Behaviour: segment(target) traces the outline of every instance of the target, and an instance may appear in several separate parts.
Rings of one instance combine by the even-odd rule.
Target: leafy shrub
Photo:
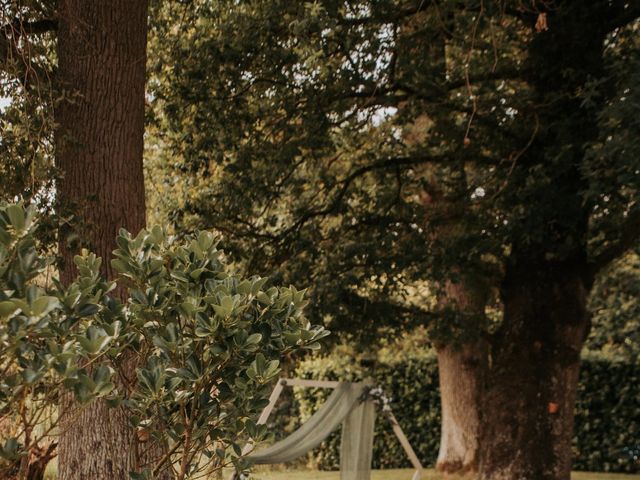
[[[126,232],[121,233],[112,264],[128,282],[130,295],[125,322],[131,346],[144,360],[137,370],[138,386],[125,400],[135,426],[152,436],[173,446],[178,479],[217,469],[231,461],[242,469],[243,465],[237,457],[248,437],[259,440],[266,436],[266,426],[257,426],[254,421],[266,404],[271,388],[270,381],[279,375],[279,357],[298,348],[318,348],[317,341],[328,333],[320,327],[311,327],[303,312],[305,304],[304,293],[293,288],[265,287],[267,278],[241,278],[226,269],[212,234],[202,232],[178,244],[156,227],[133,238]]]
[[[40,256],[34,238],[37,223],[34,209],[16,205],[0,206],[0,478],[27,477],[30,457],[44,451],[51,455],[49,434],[57,422],[55,411],[61,386],[73,392],[77,401],[84,404],[96,398],[108,395],[113,389],[111,378],[113,370],[103,364],[92,369],[86,367],[112,348],[119,335],[120,323],[104,313],[108,309],[99,302],[114,287],[114,283],[102,281],[98,273],[100,261],[91,255],[76,259],[80,275],[71,285],[64,287],[57,282],[46,282],[46,274],[52,260]],[[102,317],[99,327],[93,324],[96,317]]]
[[[322,327],[312,327],[304,315],[304,292],[294,288],[268,287],[266,278],[241,278],[227,270],[212,235],[203,231],[178,243],[157,226],[133,236],[121,230],[111,265],[120,273],[119,282],[128,287],[129,299],[123,303],[108,294],[117,286],[100,277],[101,260],[91,253],[74,258],[80,276],[70,285],[64,286],[54,279],[49,282],[44,274],[52,259],[40,257],[34,237],[36,226],[34,209],[18,205],[0,206],[0,421],[0,478],[26,478],[31,460],[57,423],[56,408],[61,391],[72,391],[79,408],[102,396],[111,407],[123,406],[140,438],[156,441],[168,446],[168,454],[156,465],[130,475],[134,478],[149,479],[164,466],[172,465],[178,479],[190,478],[206,471],[211,472],[231,463],[244,470],[241,448],[250,437],[257,441],[266,436],[266,427],[256,425],[254,420],[266,404],[271,382],[279,373],[279,357],[299,349],[315,349],[326,332]],[[114,378],[138,378],[135,382],[114,382]],[[46,414],[50,417],[45,430],[41,427]]]
[[[637,364],[628,363],[621,359],[589,354],[583,358],[576,410],[574,438],[574,469],[579,470],[635,473],[640,471],[640,370]],[[391,407],[411,444],[424,465],[434,465],[438,454],[440,430],[440,404],[436,356],[432,354],[421,354],[411,358],[403,358],[398,361],[387,360],[376,365],[374,375],[376,381],[392,399]],[[355,381],[371,374],[350,356],[340,353],[303,361],[295,374],[304,378]],[[376,423],[373,460],[374,468],[401,468],[410,466],[405,454],[387,423],[381,420]],[[319,468],[331,470],[339,468],[339,433],[335,433],[311,454],[311,463]],[[308,418],[326,398],[327,391],[301,388],[295,392],[301,418]]]
[[[592,326],[587,343],[588,348],[592,350],[603,351],[623,357],[632,362],[640,362],[640,247],[634,251],[630,251],[611,265],[598,276],[590,294],[589,307],[593,313]]]

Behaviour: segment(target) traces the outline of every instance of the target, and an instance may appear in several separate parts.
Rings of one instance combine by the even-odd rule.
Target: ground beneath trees
[[[339,472],[329,472],[310,470],[289,470],[264,467],[256,469],[255,474],[251,476],[251,480],[339,480],[340,477]],[[640,474],[629,475],[623,474],[599,473],[575,472],[572,475],[572,480],[640,480]],[[372,480],[411,480],[414,471],[410,469],[389,469],[387,470],[374,470],[372,473]],[[48,466],[45,476],[45,480],[57,480],[57,469],[54,461]],[[422,480],[445,480],[444,476],[435,473],[435,471],[430,469],[425,471]],[[446,476],[446,480],[472,480],[467,477]],[[230,477],[225,471],[224,480]]]
[[[302,471],[298,470],[278,470],[280,471],[260,469],[250,478],[254,480],[339,480],[339,472]],[[632,475],[601,473],[574,472],[572,475],[572,480],[640,480],[640,475]],[[390,469],[388,470],[376,470],[372,472],[372,480],[411,480],[414,471],[410,469]],[[437,474],[432,470],[426,470],[421,480],[444,480],[445,477]],[[464,477],[457,477],[449,476],[445,479],[450,480],[462,479]]]

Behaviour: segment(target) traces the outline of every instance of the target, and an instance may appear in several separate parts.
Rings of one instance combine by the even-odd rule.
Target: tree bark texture
[[[442,417],[440,445],[436,466],[437,470],[448,473],[463,473],[477,471],[478,435],[478,407],[482,382],[481,375],[486,365],[487,344],[479,338],[467,339],[455,338],[456,334],[443,337],[437,334],[431,337],[437,347]],[[424,28],[425,24],[442,24],[443,19],[429,11],[424,11],[412,17],[411,21],[402,29],[398,44],[397,74],[410,84],[414,82],[410,72],[429,72],[435,82],[447,82],[446,37],[454,27],[447,19],[439,34]],[[431,234],[430,242],[438,248],[446,248],[466,233],[464,224],[465,206],[455,200],[458,196],[453,190],[467,191],[468,187],[463,162],[452,163],[448,168],[455,168],[460,174],[456,183],[452,182],[445,192],[432,165],[415,169],[426,178],[426,187],[421,199],[425,210],[425,230]],[[461,260],[460,264],[441,275],[451,277],[443,281],[437,307],[444,316],[452,312],[470,322],[476,322],[483,317],[488,295],[485,279],[469,271]],[[456,127],[447,113],[436,116],[434,112],[425,112],[404,128],[404,141],[410,145],[422,145],[434,134],[433,127],[448,131],[455,131]]]
[[[447,345],[439,348],[437,353],[442,413],[441,434],[440,445],[436,468],[439,472],[461,474],[478,471],[479,404],[481,395],[482,379],[487,362],[487,348],[484,342],[480,341],[476,343],[468,343],[462,346]]]
[[[504,319],[493,346],[481,411],[480,442],[480,479],[488,480],[569,480],[571,469],[571,446],[574,410],[580,363],[580,352],[590,324],[586,304],[590,281],[573,266],[542,264],[538,268],[515,268],[507,272],[502,291],[504,306]]]
[[[463,474],[478,471],[479,409],[484,377],[488,362],[488,344],[480,335],[489,293],[488,280],[483,275],[466,272],[464,267],[460,266],[450,269],[448,273],[452,278],[443,281],[437,307],[445,323],[448,316],[455,316],[457,328],[464,332],[456,331],[455,327],[449,332],[432,332],[432,338],[437,351],[442,416],[440,445],[436,466],[437,470],[444,473]],[[423,198],[427,212],[427,223],[432,214],[445,221],[432,228],[435,243],[442,245],[455,242],[456,237],[465,233],[461,219],[463,212],[460,206],[447,200],[434,189]]]
[[[481,338],[461,340],[452,339],[446,344],[437,345],[437,351],[442,417],[440,447],[436,467],[441,472],[462,474],[477,471],[478,461],[479,407],[481,398],[482,380],[487,367],[488,346],[485,340]],[[462,275],[456,270],[458,281],[447,280],[438,307],[443,310],[452,310],[466,318],[470,322],[478,321],[483,317],[488,295],[487,282],[471,275]],[[447,235],[447,228],[442,228],[439,233],[443,235]]]
[[[58,57],[58,85],[64,97],[56,109],[56,162],[64,177],[57,188],[61,204],[75,216],[71,228],[88,248],[103,259],[102,272],[108,279],[113,277],[110,260],[117,232],[121,227],[136,232],[145,226],[145,204],[142,159],[143,149],[145,72],[148,4],[146,0],[60,0],[59,5]],[[79,410],[68,395],[61,401],[61,429],[59,447],[59,476],[60,480],[97,479],[127,479],[129,471],[137,468],[135,433],[129,426],[125,412],[121,409],[109,409],[101,400]],[[76,275],[73,259],[79,245],[72,243],[69,229],[63,230],[60,237],[61,279],[67,285]],[[118,289],[115,294],[124,297],[124,290]]]
[[[142,157],[143,152],[147,6],[146,0],[95,0],[88,2],[77,0],[62,0],[60,4],[58,40],[59,74],[59,86],[65,96],[55,112],[59,127],[56,140],[56,161],[64,176],[58,189],[63,205],[76,215],[75,231],[91,250],[103,259],[103,273],[109,278],[114,277],[109,262],[118,230],[123,227],[135,232],[145,226],[145,205]],[[77,253],[63,238],[60,245],[63,264],[61,275],[63,281],[70,282],[75,275],[72,256]]]

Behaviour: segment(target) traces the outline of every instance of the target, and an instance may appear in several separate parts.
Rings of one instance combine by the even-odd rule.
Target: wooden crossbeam
[[[336,388],[343,382],[333,381],[320,381],[316,380],[296,379],[281,379],[280,383],[289,386],[297,386],[317,388],[329,388],[331,389]]]

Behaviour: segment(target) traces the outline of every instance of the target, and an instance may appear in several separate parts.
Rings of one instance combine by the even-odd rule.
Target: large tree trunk
[[[539,1],[549,27],[534,35],[528,45],[522,72],[523,78],[532,88],[532,105],[540,128],[509,180],[509,189],[514,193],[538,202],[528,217],[512,222],[512,248],[506,264],[501,294],[504,311],[503,322],[494,339],[481,409],[480,476],[481,480],[569,480],[571,467],[571,445],[575,402],[580,364],[580,352],[590,324],[585,300],[593,282],[587,266],[590,207],[583,195],[591,186],[584,174],[585,147],[598,138],[597,103],[587,101],[575,92],[583,91],[593,78],[607,78],[603,66],[603,47],[613,2],[588,2],[569,0],[551,8]],[[538,167],[556,170],[548,186],[531,191],[527,181]],[[530,17],[532,25],[537,14],[532,13]]]
[[[75,217],[71,225],[78,238],[103,259],[102,272],[108,279],[113,277],[110,260],[117,232],[121,227],[136,232],[145,226],[145,204],[142,159],[143,150],[147,7],[147,0],[60,0],[59,7],[58,57],[59,86],[65,96],[56,109],[56,161],[63,174],[58,190],[61,202]],[[127,479],[129,471],[137,468],[135,432],[129,427],[124,409],[110,409],[100,400],[79,411],[67,395],[61,402],[61,429],[59,445],[59,479]],[[69,283],[76,274],[72,259],[78,246],[68,242],[72,237],[63,230],[60,241],[62,264],[60,275],[63,282]],[[123,290],[119,289],[115,294],[123,296]]]
[[[571,445],[575,400],[578,380],[581,348],[590,324],[586,304],[589,282],[581,267],[573,265],[553,265],[541,263],[508,269],[502,292],[504,307],[504,319],[494,345],[482,406],[480,446],[480,479],[485,480],[569,480],[571,468]]]
[[[62,203],[76,215],[75,230],[94,252],[104,259],[102,266],[104,275],[111,279],[114,275],[109,262],[119,228],[126,228],[135,232],[145,226],[145,202],[142,158],[143,152],[147,9],[146,0],[94,0],[87,2],[80,0],[61,0],[59,10],[58,53],[59,60],[58,75],[60,86],[66,97],[56,109],[56,121],[59,126],[56,136],[56,163],[64,175],[58,190]],[[72,260],[76,251],[62,239],[60,245],[63,264],[61,279],[69,283],[76,275]]]
[[[487,362],[487,349],[484,342],[468,343],[459,347],[446,345],[437,350],[442,416],[440,447],[436,467],[440,472],[461,474],[476,471],[478,466],[479,403],[481,392],[482,378]]]

